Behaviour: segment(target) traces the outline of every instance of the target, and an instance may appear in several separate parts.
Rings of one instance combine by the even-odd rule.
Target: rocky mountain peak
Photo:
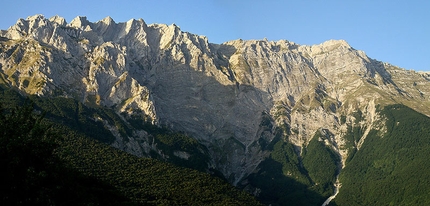
[[[103,19],[95,23],[103,22],[101,23],[108,25],[115,24],[115,21],[109,16],[108,16]]]
[[[50,18],[49,17],[49,21],[57,23],[58,25],[63,26],[63,27],[67,25],[67,23],[65,19],[66,18],[61,17],[57,15],[55,16],[54,16]]]
[[[88,21],[86,16],[78,16],[74,18],[68,25],[68,26],[76,28],[84,29],[85,27],[86,26],[90,24],[90,22]]]
[[[37,14],[32,16],[27,17],[27,19],[26,20],[34,24],[35,23],[37,23],[41,21],[45,21],[45,17],[41,14]]]
[[[342,46],[347,48],[351,48],[351,47],[346,41],[342,39],[338,40],[332,40],[334,39],[326,41],[321,44],[320,45],[324,47],[337,47]]]

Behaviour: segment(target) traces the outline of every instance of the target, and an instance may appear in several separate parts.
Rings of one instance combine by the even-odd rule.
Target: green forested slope
[[[61,158],[70,164],[79,171],[88,176],[93,177],[114,186],[123,194],[134,202],[149,204],[180,205],[257,205],[258,203],[250,195],[238,190],[223,180],[213,177],[208,174],[199,172],[195,170],[178,167],[152,159],[136,157],[117,150],[105,145],[99,144],[87,138],[77,137],[72,134],[67,134],[65,140],[68,144],[63,144],[58,153]]]
[[[371,131],[360,149],[347,164],[345,168],[341,171],[340,180],[342,186],[339,193],[335,199],[333,205],[430,205],[430,164],[428,160],[430,156],[430,118],[402,105],[393,105],[382,108],[381,113],[386,119],[387,132],[381,137],[379,131]]]
[[[63,138],[56,133],[58,128],[47,125],[43,120],[41,115],[34,114],[32,105],[27,103],[23,108],[18,107],[14,109],[3,109],[0,104],[0,164],[2,168],[0,171],[0,205],[85,205],[89,204],[102,205],[120,204],[129,202],[127,198],[121,194],[111,185],[109,185],[95,178],[82,174],[75,169],[68,166],[69,163],[63,161],[54,153],[60,151],[58,146],[65,142]]]
[[[250,175],[249,180],[250,185],[260,190],[258,198],[264,203],[274,205],[321,205],[333,192],[333,186],[337,172],[337,157],[332,150],[319,140],[321,135],[318,131],[307,147],[303,149],[302,155],[299,156],[297,148],[292,144],[281,139],[274,140],[275,144],[269,149],[273,151],[270,156],[259,165],[259,169],[257,173]]]
[[[321,135],[317,133],[304,150],[303,155],[303,165],[306,169],[313,184],[311,188],[314,192],[315,191],[323,197],[326,198],[330,196],[335,192],[333,186],[336,180],[336,176],[338,173],[338,166],[339,158],[332,149],[325,145],[323,141],[319,139]]]
[[[0,160],[6,170],[2,170],[1,201],[2,205],[13,205],[17,204],[32,205],[143,205],[256,205],[260,204],[250,195],[233,187],[225,181],[202,172],[147,158],[139,158],[113,148],[101,142],[110,142],[109,138],[89,138],[85,135],[86,131],[76,128],[85,121],[89,124],[97,124],[85,119],[85,115],[80,115],[92,109],[80,107],[79,103],[63,99],[63,104],[53,104],[59,110],[46,112],[45,118],[41,119],[41,115],[34,114],[33,107],[11,109],[23,103],[22,98],[15,92],[4,87],[0,91],[0,98],[3,108],[0,116],[1,146]],[[183,136],[179,138],[167,136],[171,133],[160,130],[155,135],[162,135],[157,141],[164,142],[165,146],[188,147],[195,143]],[[40,99],[35,99],[35,106],[39,112],[44,104],[49,104]],[[16,111],[25,111],[21,116],[15,117]],[[98,134],[89,132],[90,136]],[[61,115],[68,118],[62,120]],[[74,108],[67,112],[67,108]]]

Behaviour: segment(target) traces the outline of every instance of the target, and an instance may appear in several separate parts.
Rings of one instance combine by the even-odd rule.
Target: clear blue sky
[[[275,41],[284,39],[301,44],[309,45],[318,44],[331,39],[343,39],[356,49],[365,51],[369,57],[407,69],[413,69],[417,71],[430,71],[430,0],[292,0],[148,0],[132,1],[128,0],[116,1],[105,0],[101,1],[95,0],[55,1],[41,0],[37,1],[11,0],[2,0],[0,16],[0,29],[5,29],[14,24],[20,18],[26,18],[31,15],[42,14],[48,18],[55,15],[63,16],[69,23],[75,16],[86,16],[89,20],[95,22],[109,15],[117,22],[124,22],[133,18],[141,18],[148,24],[154,23],[175,24],[181,27],[182,31],[207,36],[210,42],[219,43],[240,38],[245,40],[266,38]]]

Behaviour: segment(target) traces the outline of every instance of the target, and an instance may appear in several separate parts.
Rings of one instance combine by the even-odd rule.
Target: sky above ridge
[[[277,41],[283,39],[303,45],[311,45],[318,44],[331,39],[342,39],[347,41],[353,48],[364,51],[369,57],[407,69],[412,69],[416,71],[430,71],[430,1],[424,0],[403,1],[399,0],[183,0],[179,1],[171,0],[148,0],[132,1],[128,0],[116,1],[105,0],[101,1],[95,0],[56,1],[42,0],[37,1],[27,0],[2,0],[2,12],[0,12],[0,29],[4,30],[15,24],[18,19],[38,14],[42,14],[47,18],[57,15],[64,17],[68,23],[77,16],[86,16],[89,21],[96,22],[108,16],[112,17],[115,22],[124,22],[129,20],[141,18],[147,23],[177,24],[183,31],[206,36],[211,43],[222,43],[230,40],[241,39],[245,40],[266,38],[271,41]]]

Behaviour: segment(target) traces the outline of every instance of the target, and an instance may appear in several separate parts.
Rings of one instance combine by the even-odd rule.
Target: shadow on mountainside
[[[261,192],[258,198],[264,203],[275,205],[315,205],[322,204],[326,198],[314,191],[310,190],[309,186],[285,175],[282,170],[282,164],[268,157],[261,163],[261,151],[265,150],[266,146],[276,139],[268,139],[261,133],[270,131],[274,137],[273,118],[269,123],[262,124],[265,120],[264,116],[273,106],[273,101],[268,93],[250,85],[239,84],[235,79],[234,72],[229,67],[227,71],[222,71],[221,66],[228,66],[228,60],[223,59],[216,68],[225,75],[230,82],[222,83],[213,76],[209,76],[205,67],[193,68],[187,64],[166,58],[151,66],[155,71],[146,71],[157,74],[147,82],[153,82],[153,85],[143,85],[149,87],[157,109],[157,114],[160,118],[160,123],[178,131],[182,131],[196,138],[209,148],[217,170],[221,171],[231,183],[235,184],[247,179],[253,187],[261,188]],[[223,45],[223,50],[229,50],[227,56],[231,56],[235,51],[233,46]],[[255,173],[256,169],[259,164],[259,172]],[[271,125],[269,130],[264,127]],[[215,75],[214,70],[209,73]],[[204,66],[206,62],[200,63]]]
[[[252,174],[248,177],[251,186],[261,189],[258,198],[261,202],[268,205],[281,206],[287,205],[296,206],[300,205],[301,206],[307,205],[311,206],[320,205],[327,199],[316,192],[309,189],[309,185],[301,183],[295,179],[284,175],[282,169],[282,164],[270,158],[266,158],[259,166],[260,170],[256,173]]]

